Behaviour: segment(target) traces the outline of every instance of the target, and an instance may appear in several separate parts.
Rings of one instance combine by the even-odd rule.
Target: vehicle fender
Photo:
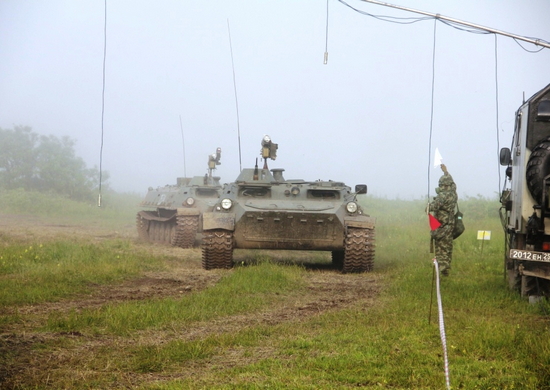
[[[168,221],[174,218],[175,216],[174,214],[167,217],[161,217],[154,215],[154,212],[150,212],[143,210],[138,212],[138,216],[139,215],[144,219],[150,221],[158,221],[163,222]]]
[[[234,231],[235,225],[235,213],[220,213],[208,212],[203,214],[203,231],[205,230],[222,229],[230,231]]]
[[[356,216],[350,216],[344,217],[344,224],[346,228],[351,227],[357,228],[361,228],[374,229],[376,220],[374,217],[363,215]]]
[[[177,211],[177,215],[183,215],[192,216],[199,215],[200,213],[199,209],[195,208],[178,208]]]

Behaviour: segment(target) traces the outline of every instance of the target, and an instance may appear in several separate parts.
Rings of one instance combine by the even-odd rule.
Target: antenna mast
[[[230,30],[229,21],[227,18],[228,31],[231,57],[233,76],[234,91],[236,108],[237,120],[238,139],[239,153],[239,163],[240,171],[242,171],[241,152],[240,132],[239,115],[238,104],[237,93],[235,73],[235,69],[234,65],[232,47],[231,37]]]
[[[184,171],[184,177],[187,177],[186,173],[185,148],[184,135],[182,122],[181,115],[179,117],[180,121],[180,125],[182,140],[183,153]]]

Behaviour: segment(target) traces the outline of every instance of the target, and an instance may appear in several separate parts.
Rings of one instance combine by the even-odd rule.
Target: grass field
[[[438,327],[436,298],[433,292],[433,255],[429,251],[429,231],[424,202],[365,198],[361,201],[377,221],[377,247],[374,273],[343,275],[332,269],[328,253],[259,251],[235,251],[235,269],[208,271],[201,270],[199,249],[179,250],[139,243],[133,229],[137,201],[111,200],[119,206],[103,211],[54,199],[46,202],[62,203],[58,213],[42,213],[44,200],[38,195],[32,201],[22,205],[1,204],[7,217],[0,225],[0,388],[39,389],[333,389],[337,388],[394,389],[445,389],[443,351]],[[498,202],[481,198],[460,200],[467,230],[455,243],[451,276],[440,281],[449,359],[450,382],[453,389],[550,389],[550,348],[548,307],[545,302],[533,306],[507,290],[503,270],[503,235],[498,218]],[[477,241],[477,230],[491,230],[491,241]]]

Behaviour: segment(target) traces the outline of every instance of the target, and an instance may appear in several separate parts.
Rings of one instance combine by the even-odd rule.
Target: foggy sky
[[[326,42],[327,2],[318,0],[270,0],[154,1],[107,0],[107,29],[103,168],[111,174],[110,184],[115,190],[145,193],[148,187],[176,183],[176,177],[206,174],[208,155],[222,147],[222,163],[215,172],[224,183],[235,180],[241,167],[253,167],[264,133],[279,144],[278,160],[269,162],[270,168],[285,168],[285,178],[318,179],[344,181],[349,185],[367,183],[370,194],[407,199],[433,195],[441,170],[433,168],[433,153],[437,146],[457,184],[460,196],[492,196],[499,191],[498,147],[510,146],[515,112],[522,102],[549,83],[550,49],[529,53],[539,48],[501,36],[488,35],[467,33],[430,20],[404,25],[385,22],[360,14],[334,0],[328,0],[328,38]],[[104,1],[1,0],[0,5],[0,127],[29,126],[39,134],[67,135],[76,140],[76,152],[91,167],[100,164],[104,27]],[[544,0],[515,1],[511,0],[397,0],[393,3],[521,35],[550,40],[550,2]],[[371,14],[415,18],[419,15],[353,0],[347,3]],[[230,27],[238,103],[237,117],[228,23]],[[435,79],[433,118],[431,122],[432,75]],[[435,74],[431,73],[435,25]],[[322,63],[327,42],[329,56],[327,65]],[[184,151],[179,116],[183,124]],[[433,133],[429,150],[430,122]],[[498,82],[498,121],[496,90]]]

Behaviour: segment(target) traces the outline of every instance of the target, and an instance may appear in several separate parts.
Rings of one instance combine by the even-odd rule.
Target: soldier
[[[445,165],[441,163],[441,168],[444,173],[439,180],[439,186],[436,190],[437,195],[429,207],[429,211],[434,212],[434,216],[442,225],[431,232],[433,238],[435,242],[435,257],[438,262],[441,274],[448,277],[451,267],[453,243],[454,217],[457,201],[456,185],[451,175],[449,174]]]

